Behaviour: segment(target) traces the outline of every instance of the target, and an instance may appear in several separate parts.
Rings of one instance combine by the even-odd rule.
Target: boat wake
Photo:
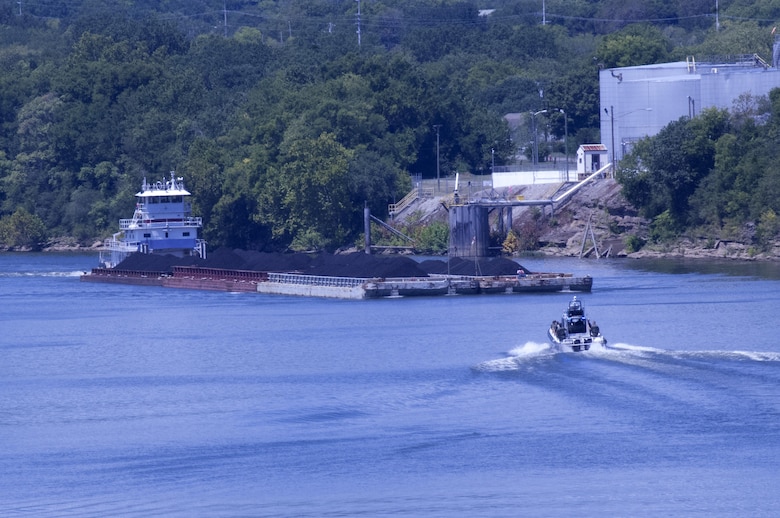
[[[556,345],[529,341],[523,345],[508,351],[505,358],[489,360],[476,365],[473,369],[480,372],[495,372],[523,370],[538,364],[561,357],[585,358],[626,364],[683,362],[690,361],[719,362],[780,362],[780,352],[708,350],[672,350],[622,343],[609,344],[608,346],[594,346],[588,351],[574,353],[564,350]]]
[[[0,278],[8,278],[41,277],[71,277],[78,278],[86,272],[83,271],[22,271],[18,272],[4,272],[0,273]]]
[[[551,344],[532,342],[529,342],[508,352],[505,358],[491,360],[483,362],[473,368],[478,371],[487,372],[513,371],[518,369],[520,365],[550,358],[559,352]]]
[[[740,361],[773,362],[780,362],[780,352],[752,351],[734,350],[730,351],[726,350],[673,350],[634,345],[622,343],[611,344],[606,348],[601,350],[609,353],[622,353],[629,355],[649,357],[654,356],[685,360],[691,360],[700,359]],[[596,353],[600,352],[597,348]]]

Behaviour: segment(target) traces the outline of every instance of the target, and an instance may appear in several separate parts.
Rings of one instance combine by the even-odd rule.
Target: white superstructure
[[[136,194],[137,201],[135,211],[132,218],[119,220],[120,231],[105,241],[103,250],[100,255],[101,266],[113,268],[133,252],[176,255],[180,257],[194,255],[205,258],[206,254],[206,243],[197,236],[202,224],[202,218],[191,216],[191,205],[187,198],[192,194],[185,189],[182,177],[176,177],[172,171],[169,180],[149,184],[144,177],[140,192]]]

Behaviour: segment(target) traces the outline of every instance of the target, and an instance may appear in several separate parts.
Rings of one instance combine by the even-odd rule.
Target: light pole
[[[536,122],[536,116],[540,114],[547,113],[546,109],[535,112],[532,112],[532,124],[533,128],[534,144],[532,152],[533,158],[533,164],[538,166],[538,140]]]
[[[604,108],[604,112],[610,116],[611,142],[611,148],[613,171],[616,166],[615,130],[615,121],[632,114],[643,111],[649,112],[653,110],[653,108],[649,107],[632,110],[625,113],[620,114],[616,117],[614,113],[614,106],[611,105],[609,109]],[[621,159],[623,154],[621,151]]]
[[[615,152],[614,129],[614,108],[611,104],[610,109],[610,117],[611,139],[612,163],[612,171],[616,170],[615,169]]]
[[[568,127],[567,114],[563,109],[559,109],[559,112],[564,115],[565,133],[565,161],[566,159],[565,169],[567,180],[568,182],[569,170],[569,164],[568,141]]]
[[[437,124],[433,126],[436,131],[437,135],[436,148],[436,163],[437,185],[437,191],[440,191],[440,175],[439,152],[439,132],[441,125]]]

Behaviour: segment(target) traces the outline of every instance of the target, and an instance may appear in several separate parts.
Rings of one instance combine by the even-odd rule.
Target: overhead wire
[[[535,17],[542,18],[543,12],[531,12],[520,14],[510,14],[504,15],[494,12],[486,18],[480,17],[474,18],[402,16],[395,14],[373,14],[365,12],[360,15],[362,27],[381,29],[402,27],[419,28],[448,26],[463,27],[481,25],[487,22],[508,22]],[[287,15],[278,12],[267,13],[230,9],[215,9],[194,13],[179,12],[169,13],[154,12],[162,20],[190,19],[225,15],[262,19],[268,22],[288,25],[293,24],[299,27],[327,25],[334,26],[346,25],[351,26],[356,24],[355,13],[342,13],[329,15]],[[620,24],[643,23],[665,23],[715,17],[715,13],[710,11],[692,15],[651,18],[608,18],[592,16],[576,16],[556,13],[548,10],[543,15],[548,20],[576,21],[590,23],[613,23]],[[45,18],[54,17],[62,8],[73,9],[83,6],[83,0],[21,0],[22,7],[35,7],[37,12],[34,16]],[[759,23],[776,23],[774,19],[742,17],[720,14],[718,18],[740,21],[751,21]],[[48,16],[40,10],[49,8],[53,11]]]

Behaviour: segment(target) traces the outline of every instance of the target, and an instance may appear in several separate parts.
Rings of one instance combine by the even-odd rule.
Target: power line
[[[357,14],[344,13],[321,16],[289,16],[279,13],[263,13],[228,9],[224,0],[222,10],[212,10],[193,13],[180,12],[170,13],[153,13],[159,18],[165,20],[188,19],[221,15],[225,36],[228,28],[227,16],[257,18],[269,23],[286,24],[289,32],[293,23],[300,26],[313,25],[347,25],[351,17],[357,24],[358,46],[362,41],[363,28],[383,29],[392,28],[429,28],[449,26],[464,27],[483,25],[487,22],[511,22],[515,20],[527,20],[529,16],[543,16],[548,23],[550,19],[565,21],[574,21],[596,23],[666,23],[705,18],[716,18],[716,13],[709,12],[691,15],[653,18],[608,18],[592,16],[575,16],[555,13],[546,8],[544,12],[530,12],[520,15],[516,14],[504,15],[495,12],[487,17],[456,18],[386,15],[380,14],[367,16],[362,11],[361,0],[356,0],[358,7]],[[83,3],[78,0],[16,0],[21,16],[23,1],[25,8],[24,13],[29,16],[32,9],[37,17],[47,17],[44,13],[48,9],[59,11],[63,6],[69,9],[81,7]],[[718,13],[719,22],[723,18],[738,21],[750,21],[762,23],[775,23],[773,19],[730,16]]]

